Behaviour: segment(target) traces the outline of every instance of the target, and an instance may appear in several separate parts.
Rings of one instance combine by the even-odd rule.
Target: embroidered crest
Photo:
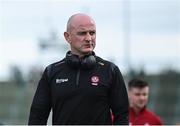
[[[97,76],[92,76],[91,79],[91,84],[97,86],[99,81],[99,77]]]

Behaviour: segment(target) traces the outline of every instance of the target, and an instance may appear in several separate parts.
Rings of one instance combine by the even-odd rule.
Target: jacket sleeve
[[[29,119],[28,124],[31,125],[35,124],[36,125],[43,125],[47,124],[47,120],[51,109],[51,99],[50,86],[48,82],[47,71],[47,70],[46,68],[42,76],[42,77],[39,82],[38,85],[36,92],[34,96],[30,111]]]
[[[116,65],[113,64],[111,68],[112,70],[112,80],[110,92],[110,105],[114,119],[113,120],[113,124],[118,125],[116,124],[121,125],[128,125],[129,123],[128,114],[129,116],[129,105],[127,92],[125,84],[121,73],[119,69]]]

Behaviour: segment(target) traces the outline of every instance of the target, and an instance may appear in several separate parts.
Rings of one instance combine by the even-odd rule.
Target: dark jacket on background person
[[[46,68],[38,85],[37,90],[35,94],[31,108],[29,120],[28,124],[46,124],[51,108],[53,113],[52,120],[52,124],[122,124],[129,125],[128,116],[128,110],[129,106],[127,93],[124,81],[119,69],[116,65],[108,61],[104,60],[97,56],[95,56],[96,60],[95,66],[91,69],[86,70],[81,67],[78,67],[75,69],[69,66],[65,57],[63,60],[50,65]],[[114,116],[114,120],[112,123],[111,112],[112,112]]]

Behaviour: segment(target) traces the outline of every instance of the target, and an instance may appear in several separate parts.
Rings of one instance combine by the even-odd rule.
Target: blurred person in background
[[[38,85],[31,107],[30,113],[29,120],[28,124],[40,124],[42,125],[47,124],[47,120],[52,107],[52,123],[55,124],[120,124],[129,125],[128,114],[129,107],[128,96],[127,91],[125,85],[124,80],[119,69],[116,65],[97,56],[93,50],[94,50],[96,43],[96,26],[94,20],[89,16],[85,14],[79,13],[70,17],[67,23],[67,29],[64,33],[64,37],[70,45],[71,50],[67,52],[65,58],[60,61],[47,66]],[[112,122],[111,111],[114,116],[114,120]]]
[[[128,84],[128,93],[130,106],[129,111],[129,124],[132,125],[163,125],[163,123],[160,117],[158,116],[153,112],[148,109],[146,105],[147,105],[148,101],[149,93],[149,85],[146,81],[139,79],[132,79]]]

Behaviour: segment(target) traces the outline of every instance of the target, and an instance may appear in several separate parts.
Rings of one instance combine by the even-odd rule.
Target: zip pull
[[[79,81],[80,73],[80,69],[78,69],[76,77],[76,85],[79,85]]]

